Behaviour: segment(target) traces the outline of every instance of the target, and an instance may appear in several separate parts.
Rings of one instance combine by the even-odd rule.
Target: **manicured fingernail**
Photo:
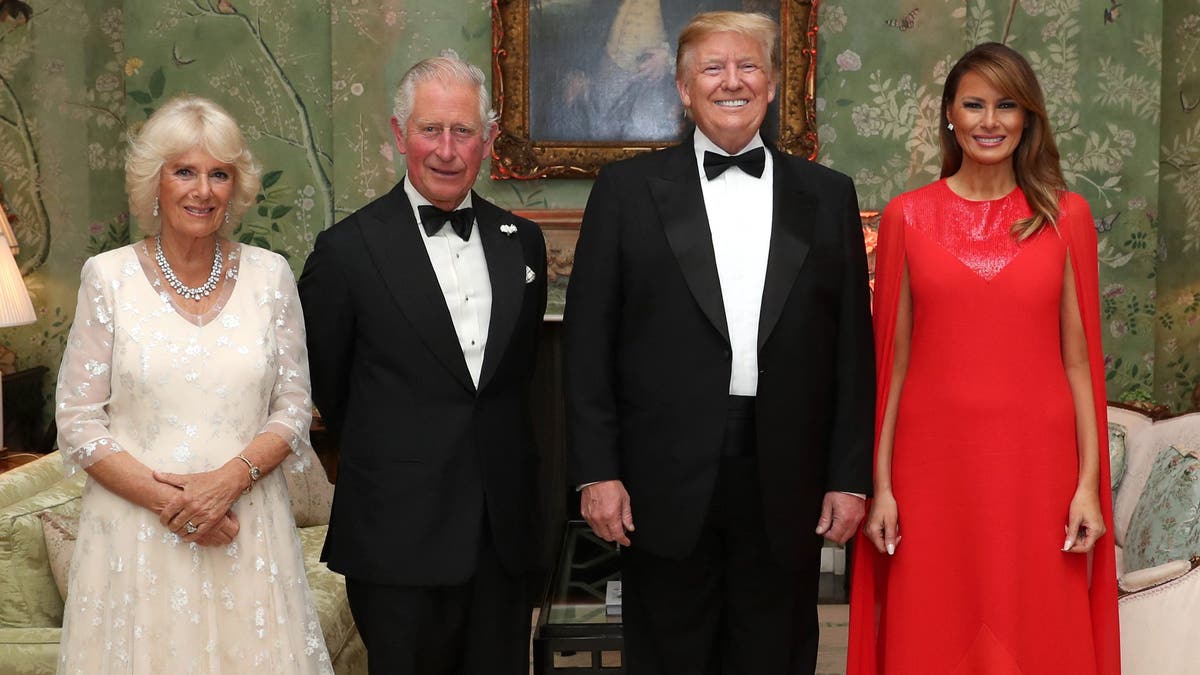
[[[886,548],[889,555],[894,555],[895,551],[895,544],[893,543],[888,543],[887,545],[886,543]]]
[[[1068,551],[1073,545],[1073,541],[1069,538],[1065,540],[1062,551]]]

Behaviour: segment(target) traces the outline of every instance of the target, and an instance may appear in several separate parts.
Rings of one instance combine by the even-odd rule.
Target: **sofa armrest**
[[[1119,606],[1121,633],[1122,670],[1125,675],[1195,675],[1195,663],[1200,663],[1200,643],[1195,636],[1195,618],[1200,608],[1200,557],[1190,560],[1190,571],[1171,580],[1120,597]]]
[[[1175,560],[1154,567],[1132,571],[1121,576],[1119,582],[1119,588],[1122,593],[1135,593],[1176,579],[1191,571],[1195,566],[1193,562],[1200,562],[1200,557],[1192,560]]]
[[[16,628],[0,627],[0,659],[4,672],[19,673],[23,675],[52,675],[56,673],[62,629],[57,627],[29,628]]]

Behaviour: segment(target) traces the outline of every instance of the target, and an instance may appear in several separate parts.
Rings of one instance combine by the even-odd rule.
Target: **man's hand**
[[[624,546],[630,546],[631,542],[625,533],[634,531],[630,499],[621,481],[617,480],[609,480],[595,483],[582,488],[580,508],[582,514],[596,535],[609,542],[615,542]]]
[[[835,491],[825,493],[822,505],[822,512],[816,528],[816,533],[837,544],[843,544],[850,539],[857,530],[866,513],[865,500],[857,496]]]

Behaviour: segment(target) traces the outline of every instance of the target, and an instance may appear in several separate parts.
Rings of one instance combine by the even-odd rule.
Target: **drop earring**
[[[154,199],[154,203],[152,213],[152,217],[158,217],[159,213],[159,199],[157,194]]]
[[[946,125],[947,130],[952,132],[956,129],[955,128],[954,124],[951,122]]]
[[[232,200],[228,200],[227,207],[224,216],[224,224],[229,225],[231,221]]]

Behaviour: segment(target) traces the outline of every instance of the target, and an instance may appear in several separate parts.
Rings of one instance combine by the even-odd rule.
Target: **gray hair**
[[[182,95],[170,100],[150,116],[136,137],[131,138],[125,168],[130,210],[144,233],[155,234],[161,225],[153,215],[153,205],[158,193],[162,165],[196,148],[200,148],[219,161],[233,165],[235,170],[230,222],[238,222],[242,214],[254,203],[259,189],[261,168],[255,160],[235,119],[223,108],[211,100],[196,96]]]
[[[393,115],[401,130],[405,129],[412,112],[417,85],[431,81],[438,81],[444,85],[457,84],[465,84],[477,87],[478,93],[480,120],[483,126],[484,140],[488,139],[492,125],[499,119],[491,104],[491,97],[486,85],[485,76],[481,69],[474,65],[461,60],[454,50],[448,49],[442,52],[440,56],[425,59],[412,66],[403,76],[399,84],[394,98]]]

